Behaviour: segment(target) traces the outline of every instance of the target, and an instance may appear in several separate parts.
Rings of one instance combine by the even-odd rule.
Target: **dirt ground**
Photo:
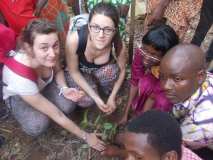
[[[100,156],[98,152],[88,147],[84,142],[60,127],[56,124],[52,124],[46,133],[41,136],[37,138],[33,138],[25,134],[15,120],[10,115],[6,120],[0,122],[0,132],[6,139],[6,143],[0,150],[0,160],[109,160],[108,159]],[[78,109],[72,113],[69,117],[73,120],[78,124],[82,121],[85,110],[83,109]],[[94,119],[98,116],[99,111],[94,107],[88,111],[88,118],[91,123]],[[107,118],[109,122],[113,122],[117,121],[117,117],[119,117],[119,111],[113,115]],[[87,127],[88,132],[93,130],[88,128],[90,127]],[[126,97],[123,97],[123,101],[125,101]]]
[[[0,134],[6,137],[6,142],[0,150],[0,160],[110,160],[110,158],[101,157],[99,153],[90,148],[82,141],[55,124],[51,125],[47,132],[38,138],[34,138],[30,137],[23,133],[20,127],[14,119],[10,116],[5,120],[0,122]],[[128,85],[123,85],[125,86],[121,89],[121,93],[118,100],[119,111],[109,118],[109,121],[117,121],[121,114],[121,109],[124,105],[127,100]],[[70,118],[78,124],[82,121],[84,112],[82,109],[78,109],[70,115]],[[98,116],[98,112],[95,107],[89,110],[88,116],[89,121],[93,121]],[[135,41],[140,41],[141,33],[141,26],[139,20],[136,25]],[[208,34],[202,47],[205,51],[213,35],[213,28]],[[188,33],[188,41],[189,41],[194,31],[196,25],[197,19]],[[126,76],[129,77],[129,74]],[[113,159],[116,160],[116,158]]]
[[[6,139],[6,143],[0,149],[0,160],[116,160],[116,158],[107,158],[102,156],[96,151],[88,147],[84,142],[68,132],[57,125],[53,123],[51,125],[47,132],[37,138],[33,138],[27,135],[23,132],[18,124],[11,115],[5,120],[0,121],[0,132]],[[97,107],[93,107],[88,110],[88,127],[85,129],[90,132],[94,131],[94,129],[90,127],[90,124],[94,122],[100,113]],[[78,108],[69,116],[75,123],[79,124],[82,122],[86,109]],[[127,99],[127,89],[129,88],[127,83],[125,83],[122,90],[122,93],[120,93],[118,98],[117,103],[119,107],[123,106]],[[104,116],[106,121],[110,123],[117,122],[121,114],[120,109],[115,113],[109,117]]]

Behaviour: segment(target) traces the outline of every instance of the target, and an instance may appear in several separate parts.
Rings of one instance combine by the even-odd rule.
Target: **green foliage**
[[[89,125],[88,120],[88,110],[89,112],[88,108],[87,111],[86,109],[83,115],[83,119],[80,124],[81,128],[86,129],[88,126]]]
[[[115,135],[117,131],[117,124],[109,122],[106,117],[106,116],[101,113],[98,114],[96,118],[92,121],[88,121],[88,109],[84,112],[83,116],[83,120],[81,122],[81,127],[84,129],[93,129],[94,131],[95,132],[101,135],[101,139],[105,141],[113,141]]]

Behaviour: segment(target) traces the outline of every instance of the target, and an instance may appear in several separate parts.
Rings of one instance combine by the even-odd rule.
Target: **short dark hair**
[[[144,36],[142,39],[142,43],[147,45],[151,45],[153,48],[162,53],[162,56],[164,56],[169,49],[173,47],[179,43],[179,38],[177,34],[176,33],[173,28],[172,28],[168,25],[164,24],[160,24],[160,25],[153,26]]]
[[[170,151],[176,151],[178,155],[178,158],[181,159],[181,153],[182,155],[181,149],[182,135],[180,127],[177,121],[167,113],[155,110],[151,110],[144,113],[140,116],[136,118],[131,121],[130,122],[127,127],[127,130],[131,132],[138,133],[148,134],[148,143],[154,148],[158,151],[161,156]]]
[[[32,47],[35,37],[36,34],[44,34],[57,33],[56,25],[53,23],[45,19],[35,19],[31,21],[30,21],[26,27],[25,27],[21,33],[21,34],[20,38],[21,42],[25,42],[31,45]]]

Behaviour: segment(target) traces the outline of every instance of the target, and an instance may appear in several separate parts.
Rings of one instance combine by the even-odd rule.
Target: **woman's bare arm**
[[[93,134],[86,133],[86,132],[82,130],[72,121],[67,117],[66,117],[64,113],[60,110],[51,102],[39,93],[35,94],[37,95],[23,96],[21,96],[23,100],[27,102],[29,104],[34,108],[42,113],[46,115],[51,119],[64,128],[78,137],[83,139],[86,140],[89,145],[94,148],[101,151],[102,150],[104,149],[104,145],[102,141],[101,141]]]
[[[112,91],[108,99],[107,103],[111,108],[111,112],[113,112],[116,108],[115,100],[117,93],[119,90],[125,78],[126,70],[127,57],[126,52],[126,48],[124,43],[123,42],[122,47],[120,53],[117,59],[118,67],[119,65],[120,72],[119,76],[113,87]]]
[[[96,103],[100,109],[104,112],[108,112],[108,107],[104,103],[100,97],[95,91],[88,83],[82,75],[79,70],[79,62],[78,55],[76,54],[78,43],[78,36],[77,32],[73,32],[75,33],[68,34],[66,42],[65,50],[66,52],[66,59],[69,72],[75,82],[91,97]]]

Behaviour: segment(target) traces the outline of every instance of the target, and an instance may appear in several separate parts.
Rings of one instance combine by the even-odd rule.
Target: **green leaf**
[[[83,122],[88,123],[88,112],[89,110],[88,109],[84,111],[83,120]]]
[[[80,124],[81,128],[86,129],[88,127],[88,123],[86,123],[82,121]]]
[[[96,119],[94,123],[94,126],[97,126],[100,121],[101,116],[99,115],[101,114],[99,114]]]
[[[80,124],[80,125],[84,130],[88,125],[88,111],[90,110],[87,110],[89,109],[85,110],[83,115],[83,119]]]
[[[107,122],[103,124],[104,129],[107,130],[109,130],[114,126],[110,123]]]

